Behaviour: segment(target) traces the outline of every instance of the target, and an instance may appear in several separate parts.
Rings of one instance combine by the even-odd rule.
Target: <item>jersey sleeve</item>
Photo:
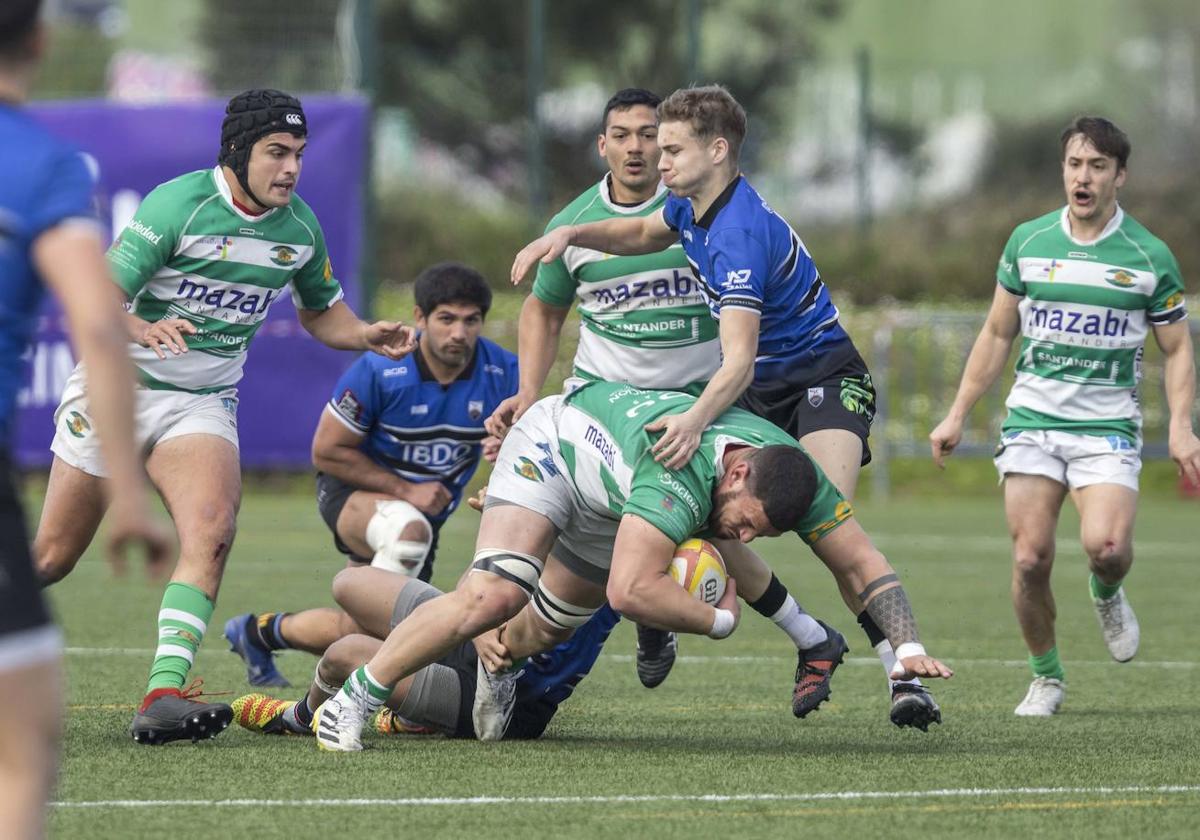
[[[662,209],[663,221],[672,230],[678,232],[686,222],[687,214],[691,212],[691,205],[687,199],[678,197],[672,193],[668,195]]]
[[[75,152],[65,152],[50,165],[36,204],[32,209],[29,232],[31,241],[47,230],[62,222],[72,219],[82,219],[97,222],[94,201],[94,179],[82,156]]]
[[[379,415],[381,397],[370,355],[365,353],[339,378],[329,402],[329,407],[333,414],[349,428],[357,433],[365,435],[374,424]]]
[[[766,249],[744,230],[728,230],[720,233],[708,244],[713,263],[713,276],[710,283],[717,293],[720,309],[737,309],[761,312],[766,294],[766,284],[769,277],[768,255]]]
[[[170,259],[181,234],[186,217],[181,217],[179,203],[171,197],[170,183],[153,189],[139,205],[133,218],[117,237],[107,253],[109,264],[118,285],[129,298],[135,297],[160,268]]]
[[[1163,246],[1162,253],[1154,255],[1154,265],[1158,274],[1157,284],[1149,305],[1148,319],[1151,324],[1159,326],[1176,322],[1187,317],[1184,295],[1184,287],[1178,263],[1169,249]]]
[[[532,290],[533,295],[539,300],[552,306],[567,307],[573,303],[578,283],[577,279],[571,275],[566,266],[564,259],[560,257],[548,264],[539,262]],[[557,217],[546,226],[545,234],[562,226],[563,222]]]
[[[999,261],[997,269],[997,282],[1013,295],[1025,296],[1025,284],[1021,279],[1018,264],[1018,246],[1017,233],[1015,230],[1006,244]]]
[[[806,544],[811,545],[825,537],[853,516],[852,506],[817,466],[817,489],[811,505],[802,517],[794,530]]]
[[[694,467],[696,457],[681,471],[668,470],[646,455],[636,469],[630,493],[621,512],[639,516],[665,534],[677,545],[705,526],[711,510],[711,491]]]
[[[314,239],[312,257],[292,275],[293,302],[298,309],[324,311],[344,297],[342,288],[334,275],[323,232],[316,222],[313,216],[310,220]]]

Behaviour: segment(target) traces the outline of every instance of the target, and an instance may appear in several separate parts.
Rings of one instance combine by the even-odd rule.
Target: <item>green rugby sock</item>
[[[1035,676],[1041,676],[1060,680],[1064,679],[1064,670],[1061,664],[1056,646],[1041,655],[1029,655],[1029,662]]]
[[[158,643],[147,686],[147,693],[160,688],[182,688],[213,613],[215,606],[205,593],[186,583],[170,582],[165,590],[158,618]]]
[[[1109,599],[1116,595],[1121,588],[1122,582],[1110,585],[1105,584],[1098,579],[1095,574],[1091,574],[1089,580],[1089,587],[1093,598]]]

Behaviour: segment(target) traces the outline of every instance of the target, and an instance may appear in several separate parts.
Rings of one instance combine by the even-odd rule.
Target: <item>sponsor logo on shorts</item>
[[[468,403],[468,416],[473,420],[478,420],[482,416],[484,404],[482,400],[470,400]]]
[[[872,380],[870,374],[859,377],[846,377],[841,380],[840,400],[844,408],[852,413],[861,414],[870,418],[874,417],[875,405]]]
[[[824,387],[809,387],[807,393],[807,399],[809,404],[815,408],[819,407],[824,401]]]
[[[540,469],[532,460],[524,456],[518,456],[518,463],[513,466],[514,472],[520,476],[531,481],[542,482],[544,479]]]
[[[1108,435],[1104,437],[1114,452],[1119,452],[1134,451],[1134,446],[1126,439],[1118,435]]]
[[[76,411],[71,411],[67,416],[65,425],[68,431],[77,438],[83,438],[90,432],[91,428],[90,423],[83,415]]]
[[[232,416],[236,416],[238,401],[233,398],[226,397],[221,399],[222,406],[225,411]]]
[[[270,259],[273,263],[282,267],[289,267],[295,264],[298,253],[295,249],[285,245],[279,245],[270,249],[271,256]]]

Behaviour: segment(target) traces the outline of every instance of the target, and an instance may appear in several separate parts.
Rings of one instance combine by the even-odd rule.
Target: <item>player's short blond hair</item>
[[[658,106],[659,122],[689,122],[694,134],[703,142],[708,142],[717,137],[723,137],[729,145],[729,158],[736,163],[746,134],[747,120],[745,111],[725,87],[716,84],[676,90]]]

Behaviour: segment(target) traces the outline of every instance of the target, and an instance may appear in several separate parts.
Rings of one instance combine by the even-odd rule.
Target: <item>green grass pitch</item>
[[[1022,720],[1011,714],[1029,680],[1008,598],[1008,544],[997,496],[981,498],[922,497],[861,506],[858,515],[907,584],[927,647],[957,669],[952,681],[934,686],[946,722],[926,734],[890,726],[882,672],[825,570],[794,536],[755,542],[804,605],[845,631],[853,652],[836,675],[832,700],[803,722],[790,716],[793,655],[784,636],[748,610],[737,633],[723,642],[684,636],[675,673],[656,691],[641,689],[634,672],[632,627],[619,625],[599,663],[539,742],[487,744],[368,735],[369,750],[357,755],[321,755],[309,739],[271,739],[232,728],[211,742],[151,748],[134,745],[126,731],[149,665],[160,591],[136,575],[115,581],[95,550],[51,593],[67,638],[68,709],[61,779],[50,818],[54,837],[119,838],[180,835],[255,840],[338,836],[627,837],[1194,837],[1200,821],[1200,738],[1196,733],[1200,666],[1193,641],[1197,593],[1196,502],[1144,498],[1138,522],[1137,560],[1127,588],[1142,623],[1142,648],[1136,660],[1123,666],[1108,660],[1089,601],[1073,512],[1064,512],[1055,584],[1068,692],[1063,712],[1052,720]],[[245,693],[244,671],[219,634],[226,618],[238,612],[326,605],[329,579],[342,564],[307,493],[249,491],[214,619],[195,668],[209,690]],[[456,513],[443,533],[435,582],[448,587],[471,555],[476,513]],[[281,669],[298,686],[311,676],[314,659],[293,651],[282,656]]]

